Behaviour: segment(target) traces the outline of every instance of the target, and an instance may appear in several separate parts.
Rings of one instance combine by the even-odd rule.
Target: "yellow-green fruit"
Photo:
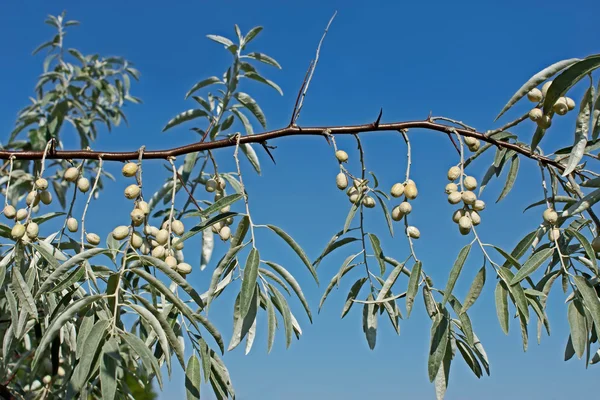
[[[40,196],[38,192],[34,190],[34,191],[29,192],[27,196],[26,197],[26,204],[29,206],[33,207],[37,205],[40,201]]]
[[[471,152],[475,152],[478,151],[481,145],[481,142],[477,139],[476,138],[474,142],[472,145],[468,145],[468,147]]]
[[[220,213],[225,213],[230,212],[230,205],[228,205],[220,209]]]
[[[140,210],[146,215],[148,215],[150,211],[148,203],[144,201],[140,201],[136,204],[136,208]]]
[[[4,208],[3,212],[6,218],[7,218],[11,219],[15,217],[17,212],[16,211],[15,207],[11,206],[13,205],[8,205]]]
[[[94,246],[99,244],[100,242],[100,238],[97,234],[93,233],[87,233],[86,236],[86,240],[89,244],[94,245]]]
[[[473,205],[477,199],[475,193],[474,193],[471,191],[464,191],[462,194],[462,201],[467,205]]]
[[[184,247],[184,241],[177,237],[173,239],[171,244],[174,249],[177,250],[182,250]]]
[[[405,201],[406,202],[403,202],[398,206],[400,211],[403,215],[407,215],[411,213],[412,209],[412,208],[411,204]]]
[[[407,199],[413,200],[413,199],[417,198],[418,194],[417,186],[413,183],[408,183],[405,187],[404,191],[404,195],[405,195]]]
[[[140,188],[138,185],[132,184],[127,187],[124,192],[126,198],[129,199],[134,199],[138,197],[140,193]]]
[[[337,159],[340,163],[346,162],[348,159],[348,155],[346,152],[342,150],[337,150],[339,151],[336,151],[335,155]]]
[[[542,87],[541,91],[543,96],[546,97],[547,93],[547,92],[553,81],[547,81]]]
[[[234,221],[233,217],[229,217],[224,221],[225,223],[225,225],[232,225]]]
[[[78,178],[77,185],[78,189],[83,193],[86,193],[90,188],[90,182],[87,178],[83,177],[79,179]]]
[[[543,213],[543,219],[550,224],[554,224],[558,221],[558,216],[557,212],[550,208],[547,208]]]
[[[38,178],[35,182],[35,187],[40,190],[46,190],[48,187],[48,183],[46,179],[42,178]]]
[[[576,105],[573,99],[569,97],[566,97],[566,103],[569,111],[573,110],[574,109]]]
[[[180,273],[182,275],[186,275],[192,272],[192,267],[190,264],[182,262],[182,263],[177,264],[176,269],[176,271]]]
[[[37,237],[39,233],[39,227],[37,223],[33,222],[29,222],[27,225],[26,229],[26,233],[29,238],[33,240],[33,239],[37,238]]]
[[[541,101],[543,97],[543,95],[541,91],[537,88],[533,88],[528,92],[527,97],[531,102],[537,103]]]
[[[136,163],[130,162],[125,164],[122,168],[122,172],[123,176],[128,177],[134,177],[138,170],[138,166]]]
[[[356,189],[357,188],[353,186],[349,188],[346,193],[348,196],[352,196],[354,194],[358,194],[358,190]]]
[[[354,179],[353,182],[353,186],[358,189],[364,186],[365,181],[362,179]]]
[[[552,228],[548,233],[548,239],[553,242],[559,239],[561,233],[559,228]]]
[[[217,185],[220,190],[224,190],[226,187],[226,183],[225,179],[220,176],[219,175],[216,179]]]
[[[465,229],[471,229],[472,225],[471,219],[467,216],[464,216],[460,218],[458,223],[460,228]]]
[[[185,230],[184,228],[184,224],[180,221],[178,220],[174,220],[171,224],[171,229],[175,234],[180,236],[184,234]]]
[[[568,108],[566,100],[564,97],[560,97],[555,103],[553,107],[554,112],[559,115],[564,115],[568,112]]]
[[[537,108],[533,108],[533,109],[529,111],[528,116],[531,121],[536,122],[540,121],[541,120],[543,116],[543,112],[541,109]]]
[[[219,233],[218,233],[221,239],[221,240],[226,241],[230,239],[231,235],[231,228],[230,230],[229,226],[223,226],[219,231]]]
[[[458,209],[453,213],[452,218],[453,222],[458,223],[460,219],[466,215],[465,210],[461,209]]]
[[[471,229],[470,227],[468,228],[464,228],[460,226],[459,227],[459,231],[462,235],[466,235],[470,233]]]
[[[363,205],[368,208],[374,208],[376,204],[375,201],[375,199],[369,196],[365,196],[363,199]]]
[[[395,221],[399,221],[403,218],[404,214],[401,212],[400,207],[401,206],[397,206],[393,208],[392,213],[392,219]]]
[[[217,201],[224,197],[224,192],[222,191],[217,191],[214,196],[214,201]]]
[[[453,181],[459,178],[461,174],[461,169],[455,165],[448,170],[447,175],[448,180]]]
[[[57,375],[60,377],[64,377],[66,373],[65,369],[61,366],[59,366],[57,370]]]
[[[391,195],[396,198],[401,197],[404,193],[405,188],[403,184],[401,183],[397,183],[393,185],[390,191]]]
[[[150,254],[151,248],[150,243],[149,245],[148,240],[144,239],[142,246],[140,248],[140,252],[141,250],[142,254],[146,255]]]
[[[474,204],[473,205],[473,209],[476,211],[481,211],[485,209],[485,202],[481,200],[476,200]]]
[[[14,239],[18,239],[22,238],[25,234],[26,232],[26,228],[22,224],[18,223],[16,224],[15,224],[11,231],[11,235]]]
[[[420,237],[420,233],[419,229],[414,226],[409,226],[406,231],[408,236],[414,239],[419,239]]]
[[[172,268],[176,268],[177,264],[177,262],[176,258],[170,255],[165,258],[165,263],[171,267]]]
[[[354,204],[356,204],[357,203],[359,199],[359,195],[356,193],[354,194],[353,194],[349,197],[349,201]]]
[[[552,122],[551,118],[547,115],[544,115],[537,123],[538,127],[542,128],[543,129],[547,129],[551,126]]]
[[[478,212],[476,211],[470,211],[469,210],[468,215],[470,218],[473,225],[476,226],[480,224],[481,220],[481,218]]]
[[[153,257],[161,259],[165,256],[165,249],[164,247],[159,245],[153,248],[151,253],[152,257]]]
[[[132,236],[131,237],[131,246],[136,249],[140,249],[143,244],[144,240],[141,235],[137,232],[134,232]]]
[[[168,241],[169,237],[169,233],[167,230],[163,229],[160,229],[155,236],[156,241],[160,244],[163,245],[165,245]]]
[[[213,179],[208,179],[205,185],[205,189],[207,192],[211,192],[211,193],[215,191],[217,187],[217,182]]]
[[[336,184],[339,189],[342,190],[346,189],[348,185],[348,180],[345,174],[341,172],[336,176]]]
[[[50,383],[52,379],[50,375],[46,375],[45,377],[44,375],[42,382],[46,385],[50,384]]]
[[[47,205],[51,203],[52,201],[52,195],[49,191],[45,190],[40,193],[40,199],[43,204]]]
[[[448,183],[445,188],[445,193],[448,194],[455,192],[458,190],[458,186],[454,183]]]
[[[22,209],[24,208],[17,210],[16,215],[16,219],[17,221],[21,221],[27,218],[28,214],[28,213],[27,209]]]
[[[70,182],[74,182],[78,179],[79,175],[79,171],[78,169],[74,167],[71,167],[67,169],[64,174],[64,179]]]
[[[67,227],[70,232],[77,232],[78,228],[78,222],[75,218],[71,217],[67,219]]]
[[[462,196],[460,192],[456,191],[457,192],[453,192],[448,195],[448,202],[451,204],[457,204],[462,200]]]
[[[158,235],[159,229],[156,227],[148,225],[145,229],[146,234],[152,235],[152,236],[156,237],[157,233]]]
[[[594,251],[596,252],[600,252],[600,236],[598,236],[594,238],[591,244]]]
[[[33,207],[32,208],[32,213],[36,213],[39,212],[40,207],[39,204]]]
[[[463,182],[464,186],[467,190],[475,190],[477,187],[477,182],[475,178],[471,176],[467,176],[464,180]]]
[[[469,147],[477,145],[478,141],[478,139],[469,136],[465,136],[464,138],[465,144]]]
[[[122,240],[126,238],[129,234],[129,227],[124,225],[122,225],[117,227],[112,231],[112,235],[115,240]]]
[[[143,222],[145,218],[145,215],[142,210],[135,208],[137,209],[132,210],[130,214],[131,219],[134,226],[140,226]]]

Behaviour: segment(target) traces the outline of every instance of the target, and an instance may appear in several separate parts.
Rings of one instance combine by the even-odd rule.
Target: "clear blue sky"
[[[182,97],[198,79],[222,73],[230,58],[221,47],[204,38],[206,34],[232,35],[235,22],[245,31],[258,24],[266,27],[252,48],[272,55],[283,65],[283,71],[261,67],[265,75],[279,83],[285,93],[282,99],[272,90],[251,85],[247,87],[266,112],[270,129],[286,125],[298,87],[328,20],[336,9],[339,13],[327,38],[300,122],[304,125],[345,124],[371,122],[383,106],[383,121],[422,119],[430,113],[459,119],[482,130],[493,129],[493,118],[516,89],[533,73],[555,61],[599,52],[596,28],[600,6],[596,1],[408,2],[376,1],[180,1],[171,3],[146,1],[39,1],[1,3],[0,8],[0,129],[7,136],[18,110],[26,104],[41,68],[41,57],[31,57],[31,51],[54,32],[42,22],[47,14],[68,10],[68,17],[82,21],[67,37],[67,45],[88,53],[113,54],[131,59],[142,72],[142,81],[132,89],[145,103],[127,108],[131,126],[101,137],[96,149],[132,149],[144,144],[150,149],[189,143],[198,137],[184,127],[163,135],[159,131],[172,116],[194,106]],[[348,288],[354,280],[348,279],[333,293],[311,326],[296,300],[292,304],[305,334],[286,351],[281,330],[271,355],[266,355],[266,317],[260,316],[257,342],[248,357],[241,347],[225,355],[240,400],[313,399],[434,398],[434,390],[427,380],[426,358],[430,327],[420,297],[410,319],[402,321],[399,338],[382,318],[375,351],[369,351],[362,332],[359,306],[343,320],[338,319]],[[477,380],[459,357],[453,363],[447,399],[548,399],[585,398],[597,392],[598,367],[586,369],[581,361],[562,362],[568,332],[564,296],[557,283],[551,294],[549,317],[554,332],[537,346],[535,322],[530,325],[530,350],[523,354],[517,322],[511,319],[511,334],[505,337],[498,324],[494,307],[492,270],[487,285],[470,315],[491,360],[492,376]],[[258,178],[245,163],[253,217],[257,223],[273,223],[289,231],[314,260],[332,234],[342,226],[349,203],[335,187],[336,163],[322,138],[286,138],[276,142],[277,167],[259,150],[264,172]],[[413,130],[411,136],[414,152],[413,177],[421,190],[411,218],[423,233],[415,248],[437,285],[442,287],[457,252],[467,241],[450,221],[451,211],[443,193],[446,169],[458,161],[444,134]],[[494,206],[502,181],[492,181],[482,197],[488,203],[479,232],[484,240],[510,249],[541,220],[537,212],[521,213],[529,201],[541,198],[536,164],[523,161],[515,189],[503,203]],[[384,188],[404,177],[405,149],[401,139],[392,133],[365,136],[368,168],[379,174]],[[292,253],[273,237],[262,233],[257,239],[264,256],[293,270],[304,288],[315,314],[324,283],[319,289]],[[125,182],[114,183],[91,208],[95,212],[89,223],[104,235],[130,213],[121,195]],[[223,295],[211,316],[229,341],[233,298]],[[568,116],[554,125],[545,148],[571,142],[574,120]],[[462,300],[481,262],[481,255],[474,251],[455,290]],[[348,253],[341,252],[324,261],[319,271],[321,281],[327,283]],[[408,253],[404,238],[383,239],[385,253],[400,260]],[[160,399],[184,398],[182,374],[177,371]],[[210,270],[194,272],[189,279],[203,291],[207,286]],[[374,211],[368,229],[385,233],[380,214]],[[481,179],[489,162],[489,158],[474,165],[470,173]],[[218,153],[224,167],[232,168],[230,149]],[[340,144],[356,159],[354,142],[340,139]],[[186,257],[196,266],[198,251],[188,244]],[[518,132],[528,141],[533,130],[529,124]],[[147,171],[162,171],[157,161]],[[525,104],[509,116],[519,115]],[[214,398],[206,389],[204,399]]]

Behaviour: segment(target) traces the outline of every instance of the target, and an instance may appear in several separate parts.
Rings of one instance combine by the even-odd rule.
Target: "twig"
[[[252,244],[253,248],[256,248],[256,244],[254,232],[254,225],[252,221],[250,213],[248,197],[245,186],[243,182],[242,174],[241,172],[241,168],[238,156],[241,136],[239,133],[236,136],[236,145],[234,153],[234,157],[240,182],[241,190],[244,199],[246,210],[246,214],[249,220],[249,224],[252,240]]]
[[[361,241],[363,252],[363,260],[365,267],[368,279],[370,284],[371,292],[374,290],[374,286],[368,264],[366,245],[365,238],[366,235],[364,229],[364,206],[361,201],[360,208],[360,221]],[[354,135],[355,139],[356,139],[360,157],[361,171],[361,185],[359,190],[362,190],[362,185],[364,185],[365,179],[366,166],[364,159],[364,150],[361,143],[360,139],[358,135]],[[358,199],[361,199],[360,192]]]
[[[495,134],[506,130],[514,126],[515,126],[523,121],[528,118],[529,113],[526,113],[520,117],[508,123],[501,127],[494,130],[487,131],[485,134],[487,136],[491,136]]]
[[[98,170],[94,183],[91,189],[82,214],[81,223],[81,251],[83,252],[85,249],[84,241],[85,231],[85,219],[90,202],[96,189],[101,175],[103,162],[101,158],[99,161]],[[76,186],[74,190],[78,190]]]

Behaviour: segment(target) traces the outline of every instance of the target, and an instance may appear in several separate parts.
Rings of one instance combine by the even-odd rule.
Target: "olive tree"
[[[363,125],[318,127],[300,126],[299,117],[319,56],[321,44],[301,86],[288,127],[267,131],[265,113],[250,94],[243,91],[245,79],[256,81],[282,94],[278,85],[263,75],[263,69],[282,68],[274,58],[252,50],[261,26],[244,34],[236,24],[234,38],[207,35],[232,57],[224,73],[199,80],[185,95],[192,107],[166,122],[163,132],[183,124],[199,134],[197,142],[182,147],[148,151],[143,147],[113,153],[91,149],[98,134],[126,122],[125,105],[142,103],[132,92],[132,85],[141,75],[127,59],[83,53],[66,45],[66,31],[78,23],[61,15],[46,19],[57,33],[33,53],[46,53],[31,103],[20,111],[14,128],[0,149],[4,223],[0,224],[0,308],[1,312],[0,395],[5,398],[153,398],[152,386],[163,387],[163,369],[184,368],[187,397],[199,399],[201,382],[209,383],[218,399],[235,398],[234,384],[221,355],[243,344],[248,353],[256,338],[257,315],[266,317],[268,351],[281,329],[287,347],[303,333],[290,305],[291,298],[312,322],[312,310],[295,276],[306,272],[318,282],[318,265],[334,251],[348,256],[323,291],[319,309],[336,286],[348,292],[345,303],[339,305],[343,319],[354,306],[362,308],[360,323],[370,349],[376,346],[378,324],[390,324],[399,333],[400,320],[408,320],[415,301],[422,302],[431,321],[431,338],[426,367],[439,399],[444,397],[452,362],[461,358],[477,378],[489,373],[490,362],[468,314],[483,290],[494,291],[499,326],[508,334],[511,319],[521,332],[524,350],[528,347],[530,321],[537,322],[537,340],[550,327],[545,309],[552,285],[560,280],[568,307],[569,336],[565,356],[582,358],[586,366],[600,361],[597,343],[600,330],[600,282],[597,262],[600,222],[592,208],[600,199],[600,174],[593,169],[600,144],[600,97],[593,73],[600,65],[600,55],[559,61],[534,75],[519,88],[498,115],[499,119],[518,102],[531,102],[531,111],[496,129],[481,132],[457,120],[441,117],[405,122],[383,122],[381,116]],[[311,259],[294,238],[281,228],[252,218],[253,200],[244,186],[247,174],[260,173],[261,163],[275,161],[273,142],[286,135],[324,137],[340,167],[330,177],[349,200],[347,218],[340,222],[320,255]],[[418,255],[428,241],[411,222],[411,210],[418,205],[418,183],[411,179],[411,132],[414,128],[440,132],[456,155],[456,164],[448,166],[447,201],[457,207],[448,222],[457,224],[458,253],[444,284],[435,285]],[[539,223],[510,250],[486,243],[476,230],[485,221],[485,202],[479,198],[488,183],[508,169],[499,202],[512,190],[522,158],[532,160],[539,168],[542,198],[528,206],[539,211]],[[380,187],[376,174],[368,171],[360,136],[379,130],[398,135],[406,142],[406,178],[389,188]],[[130,215],[106,237],[100,237],[86,220],[107,185],[122,184]],[[306,270],[287,270],[283,265],[289,261],[264,259],[254,235],[257,230],[266,230],[292,249]],[[576,114],[572,147],[542,150],[541,145],[554,120],[568,113]],[[224,295],[235,299],[228,341],[211,322],[208,309]],[[464,297],[453,292],[466,260],[477,252],[484,261]],[[157,176],[144,177],[142,166],[153,162],[165,165],[164,183],[156,193],[146,193],[144,182]],[[409,253],[396,261],[382,245],[382,234],[408,241]],[[359,159],[352,159],[335,141],[340,135],[352,136],[358,149]],[[488,152],[493,161],[479,182],[470,164]],[[185,259],[185,243],[194,236],[202,244],[200,260]],[[532,127],[533,139],[525,141],[510,130],[521,123]],[[365,219],[378,218],[388,226],[383,232],[366,231]],[[208,287],[193,287],[185,277],[204,273]],[[122,163],[122,176],[118,180],[105,170],[106,163]],[[568,95],[575,84],[588,85],[583,98],[575,100]],[[79,135],[79,144],[61,140],[66,128]],[[219,160],[234,157],[234,170],[219,168]],[[246,158],[255,171],[242,170],[239,159]]]

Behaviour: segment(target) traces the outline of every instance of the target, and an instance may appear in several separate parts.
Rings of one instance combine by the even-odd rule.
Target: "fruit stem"
[[[102,157],[99,160],[98,168],[95,180],[93,185],[91,189],[82,214],[81,223],[81,251],[83,252],[85,249],[84,241],[85,231],[85,219],[88,209],[90,203],[100,178],[102,170],[103,162]],[[77,191],[77,186],[75,186],[75,191]]]

